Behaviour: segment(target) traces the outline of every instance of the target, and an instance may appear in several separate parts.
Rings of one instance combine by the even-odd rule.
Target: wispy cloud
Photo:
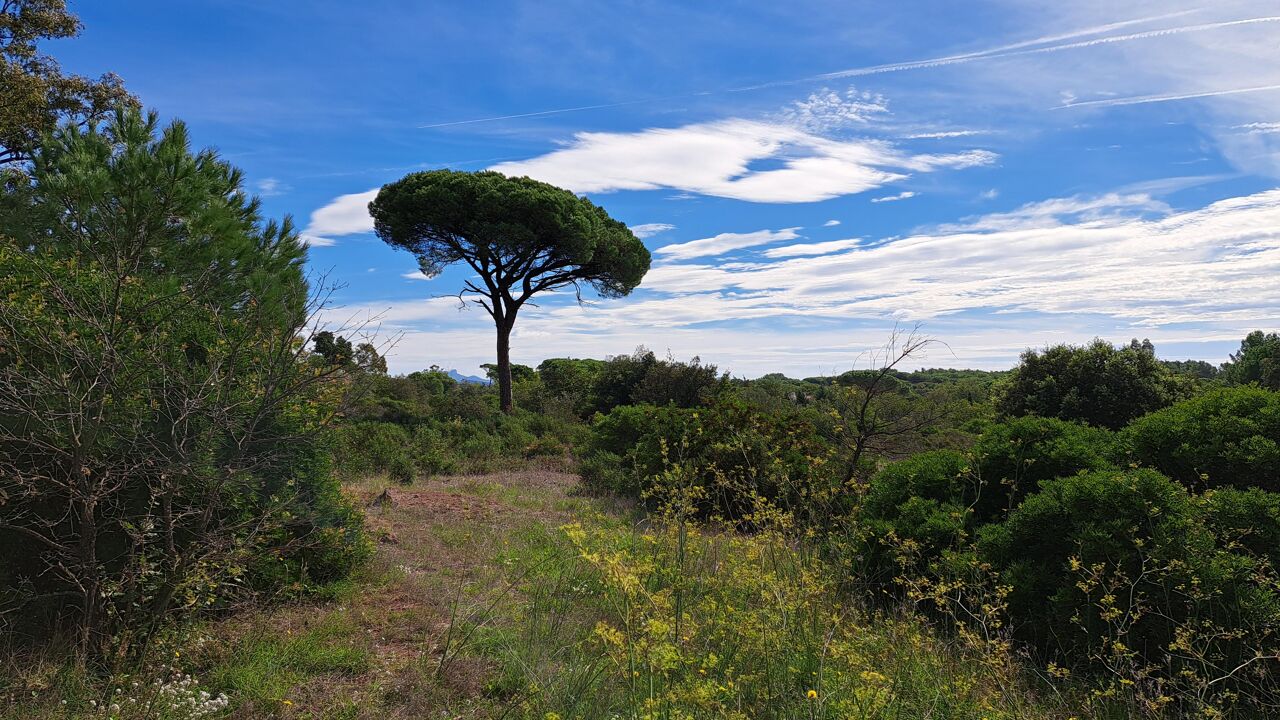
[[[1028,203],[1010,211],[991,213],[963,219],[959,222],[938,225],[936,230],[949,233],[1005,231],[1058,227],[1066,225],[1086,225],[1115,219],[1168,214],[1171,210],[1168,205],[1143,192],[1113,193],[1092,196],[1075,196]]]
[[[886,99],[882,95],[849,88],[843,93],[825,88],[801,100],[796,102],[779,113],[782,123],[817,133],[823,133],[854,126],[865,125],[875,117],[887,114],[889,110]]]
[[[668,189],[763,203],[813,202],[865,191],[907,178],[910,172],[928,172],[946,168],[964,168],[992,163],[997,155],[980,149],[948,154],[908,154],[886,142],[872,139],[830,139],[794,126],[744,119],[734,119],[668,128],[657,128],[630,133],[579,132],[566,147],[526,161],[502,163],[492,168],[510,175],[526,175],[579,192]],[[776,161],[781,167],[755,169],[765,159]]]
[[[556,108],[520,113],[487,116],[419,125],[423,130],[527,118],[543,117],[562,114],[649,104],[700,97],[722,93],[734,93],[806,83],[938,67],[1021,55],[1051,52],[1124,42],[1181,33],[1197,32],[1236,25],[1269,22],[1280,18],[1264,17],[1159,29],[1145,32],[1110,36],[1075,42],[1062,42],[1106,33],[1132,26],[1158,22],[1196,13],[1198,8],[1091,26],[1063,33],[1051,34],[977,51],[918,60],[852,68],[826,73],[740,86],[606,103]]]
[[[675,229],[675,225],[664,223],[647,223],[629,227],[636,237],[643,239],[665,232]]]
[[[1221,89],[1191,92],[1096,99],[1098,100],[1073,101],[1057,106],[1052,109],[1066,109],[1084,107],[1106,107],[1145,104],[1254,93],[1280,91],[1280,84],[1270,84],[1265,85],[1237,88]]]
[[[1280,313],[1280,286],[1273,281],[1280,271],[1280,189],[1218,202],[1198,210],[1148,217],[1146,204],[1130,201],[1130,210],[1085,219],[1089,207],[1116,207],[1117,199],[1094,202],[1078,198],[1038,203],[1023,215],[1041,217],[1041,223],[1011,222],[1009,212],[906,237],[873,243],[848,243],[847,249],[819,244],[790,249],[800,252],[823,251],[818,257],[789,257],[785,247],[763,253],[780,261],[663,265],[645,278],[650,300],[614,307],[607,321],[663,325],[790,316],[928,319],[962,311],[1066,313],[1095,313],[1145,327],[1222,321],[1246,324]],[[1077,219],[1062,223],[1062,212]]]
[[[655,253],[669,260],[683,260],[697,257],[721,255],[732,251],[799,238],[798,227],[777,230],[763,230],[747,233],[722,233],[712,237],[682,243],[667,245],[656,249]]]
[[[985,130],[956,130],[952,131],[944,131],[926,132],[903,135],[903,139],[943,139],[967,137],[990,134],[993,131]]]
[[[1063,35],[1032,40],[982,51],[923,60],[844,70],[817,76],[821,80],[840,79],[917,69],[939,67],[980,61],[1059,52],[1134,41],[1266,23],[1280,22],[1280,16],[1265,16],[1163,28],[1133,33],[1106,36],[1070,42],[1059,42],[1069,38],[1093,35],[1131,25],[1145,23],[1191,13],[1197,10],[1189,10],[1172,14],[1108,24]]]
[[[258,195],[265,197],[269,197],[281,195],[286,193],[292,189],[290,186],[273,177],[267,177],[258,181],[255,186]]]
[[[832,227],[840,225],[841,221],[836,219],[832,219],[827,221],[822,225],[825,227]]]
[[[1263,135],[1280,133],[1280,122],[1253,122],[1235,126],[1232,129],[1242,130],[1249,134]]]
[[[771,259],[803,256],[824,255],[857,247],[865,241],[859,238],[846,239],[815,243],[794,244],[766,250],[762,252],[764,256]]]
[[[913,191],[904,191],[895,195],[879,197],[870,199],[872,203],[878,203],[893,202],[908,199],[915,197],[917,193]]]

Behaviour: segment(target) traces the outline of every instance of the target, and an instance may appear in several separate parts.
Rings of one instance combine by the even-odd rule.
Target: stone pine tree
[[[624,224],[610,217],[601,207],[564,189],[524,177],[510,178],[494,171],[468,172],[440,170],[411,174],[383,187],[369,207],[378,236],[387,244],[413,252],[423,273],[432,278],[454,263],[465,263],[476,276],[464,281],[459,294],[484,308],[494,321],[497,333],[497,371],[502,411],[513,411],[510,335],[520,309],[537,293],[572,286],[580,299],[585,286],[604,297],[626,296],[638,285],[650,266],[650,253]]]

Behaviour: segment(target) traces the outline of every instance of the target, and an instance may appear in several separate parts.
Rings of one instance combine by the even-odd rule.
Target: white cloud
[[[257,194],[263,197],[268,197],[281,195],[293,189],[276,178],[268,177],[261,180],[256,183]]]
[[[957,131],[946,131],[926,132],[910,134],[902,136],[905,139],[944,139],[975,136],[988,134],[992,131],[982,130],[959,130]]]
[[[992,200],[1000,196],[1000,191],[995,188],[991,188],[984,191],[979,194],[979,199],[986,200]]]
[[[1176,12],[1186,16],[1183,20],[1154,22],[1139,32],[1110,35],[1067,45],[1050,54],[1022,54],[968,67],[966,74],[951,74],[963,92],[1006,107],[1006,114],[1022,111],[1025,118],[1057,104],[1073,107],[1039,119],[1057,124],[1091,122],[1096,114],[1114,112],[1113,107],[1162,102],[1159,117],[1198,126],[1238,170],[1275,177],[1280,176],[1280,133],[1242,132],[1239,126],[1274,121],[1280,116],[1280,45],[1275,38],[1280,21],[1275,0],[1239,0],[1209,4],[1200,0],[1133,0],[1119,5],[1112,0],[1001,0],[1013,24],[1041,31],[1055,27],[1073,27],[1112,20],[1118,16]]]
[[[428,281],[433,279],[428,277],[418,270],[406,272],[401,274],[402,278],[414,280]]]
[[[1235,126],[1232,129],[1243,130],[1248,134],[1269,134],[1280,133],[1280,122],[1253,122]]]
[[[644,239],[676,228],[674,225],[665,223],[648,223],[630,227],[630,229],[637,238]]]
[[[840,225],[841,221],[836,219],[832,219],[827,221],[822,225],[825,227],[832,227]]]
[[[368,205],[376,196],[381,188],[375,188],[364,192],[342,195],[312,213],[308,225],[302,232],[302,236],[309,244],[320,246],[333,245],[333,236],[339,236],[369,232],[373,231],[373,222],[368,212]]]
[[[708,238],[663,246],[656,249],[655,253],[663,256],[670,260],[682,260],[696,257],[720,255],[731,251],[798,238],[798,227],[777,230],[763,230],[747,233],[724,233]]]
[[[915,197],[917,193],[913,191],[904,191],[895,195],[879,197],[870,199],[872,203],[881,203],[898,201]]]
[[[677,324],[701,321],[791,316],[925,319],[967,311],[1062,313],[1096,313],[1146,327],[1185,323],[1227,322],[1248,325],[1280,313],[1280,284],[1273,282],[1280,270],[1280,194],[1280,190],[1218,202],[1200,210],[1168,214],[1159,218],[1112,215],[1065,225],[1050,215],[1038,227],[1009,222],[1006,216],[975,220],[966,226],[856,247],[832,254],[767,263],[665,265],[644,285],[675,297],[620,308],[610,322]],[[1038,203],[1034,207],[1080,208],[1091,204],[1084,200]],[[697,303],[686,293],[693,286],[704,295]]]
[[[825,88],[783,109],[780,117],[784,124],[817,133],[824,133],[853,126],[865,125],[877,116],[887,114],[888,108],[885,98],[881,95],[850,88],[842,93]]]
[[[962,168],[989,164],[997,157],[991,152],[975,150],[951,154],[906,154],[884,141],[869,139],[830,139],[791,125],[740,119],[732,119],[670,128],[655,128],[632,133],[585,132],[577,134],[566,147],[529,160],[502,163],[491,168],[510,175],[526,175],[579,192],[668,189],[763,203],[811,202],[862,192],[905,179],[909,172],[928,172],[946,168]],[[761,170],[753,165],[770,160],[781,166]]]
[[[1029,229],[1056,227],[1065,224],[1088,224],[1116,218],[1125,218],[1143,214],[1166,214],[1170,212],[1169,206],[1163,202],[1155,200],[1147,193],[1109,193],[1099,196],[1080,196],[1050,199],[1026,204],[1010,211],[993,213],[963,219],[959,222],[940,225],[937,230],[950,233]]]
[[[863,239],[859,238],[846,239],[815,243],[795,244],[764,250],[763,255],[769,258],[779,258],[816,255],[822,255],[854,248],[863,243]]]

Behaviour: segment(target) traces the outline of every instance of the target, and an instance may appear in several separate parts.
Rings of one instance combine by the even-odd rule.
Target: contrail
[[[1280,90],[1280,84],[1268,85],[1180,94],[1136,96],[1132,97],[1103,99],[1070,103],[1050,108],[1055,110],[1089,106],[1117,106],[1164,102],[1247,93]]]
[[[835,79],[965,63],[976,61],[1046,53],[1145,39],[1245,25],[1276,22],[1280,21],[1280,16],[1261,17],[1176,27],[1112,36],[1026,49],[1013,49],[1003,48],[933,59],[852,69],[820,75],[810,79]],[[1024,46],[1040,44],[1029,40]]]
[[[1280,22],[1280,16],[1267,16],[1174,27],[1066,42],[1062,41],[1108,32],[1130,26],[1199,12],[1203,9],[1189,10],[1101,25],[1057,35],[1047,36],[979,51],[922,60],[855,68],[793,79],[775,81],[747,86],[626,101],[470,119],[421,125],[420,129],[428,129],[552,115],[591,110],[614,108],[724,93],[737,93],[811,82],[932,68],[979,61],[1046,53],[1240,26]],[[1114,101],[1076,102],[1073,106],[1105,103],[1122,104]],[[1264,87],[1229,92],[1249,92],[1268,89]],[[1157,102],[1163,100],[1152,98],[1141,102]],[[1171,96],[1167,100],[1185,99]],[[1186,97],[1203,97],[1209,95],[1194,95]]]

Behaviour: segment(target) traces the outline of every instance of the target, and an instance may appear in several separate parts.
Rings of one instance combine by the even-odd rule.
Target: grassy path
[[[350,489],[367,506],[368,523],[378,545],[375,561],[353,581],[336,590],[332,602],[291,605],[243,615],[219,624],[191,660],[209,685],[223,689],[234,699],[233,717],[363,718],[500,717],[515,699],[494,688],[495,663],[468,651],[477,626],[490,622],[478,616],[495,605],[515,601],[502,565],[494,560],[510,549],[514,538],[533,544],[595,503],[570,494],[577,476],[553,471],[534,470],[470,476],[444,477],[406,487],[372,480]],[[385,490],[391,501],[387,505],[374,502]]]

